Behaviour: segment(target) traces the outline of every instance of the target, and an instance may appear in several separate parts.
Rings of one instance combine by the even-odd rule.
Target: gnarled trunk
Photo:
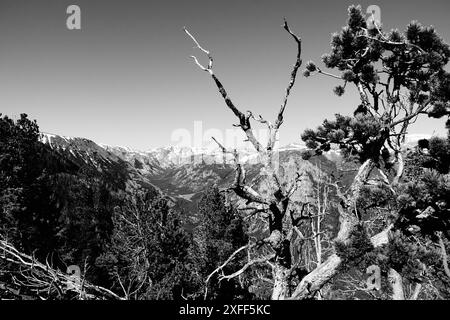
[[[392,299],[395,300],[405,300],[405,298],[403,288],[403,283],[401,275],[395,270],[391,268],[390,267],[388,274],[389,283],[390,283],[392,290]]]
[[[299,300],[314,297],[317,291],[321,289],[325,284],[337,274],[339,266],[341,265],[342,259],[336,254],[332,254],[318,267],[302,279],[302,280],[295,290],[291,297],[291,299]],[[371,242],[374,247],[378,247],[388,243],[389,239],[389,232],[393,226],[390,226],[371,238]]]
[[[362,164],[357,173],[350,188],[351,192],[349,196],[339,209],[340,219],[340,228],[336,240],[347,243],[350,237],[351,232],[359,222],[358,216],[356,210],[356,202],[361,192],[362,188],[369,177],[371,172],[374,168],[375,164],[373,160],[369,159]],[[313,271],[304,277],[293,293],[291,299],[304,299],[313,297],[326,283],[336,275],[338,268],[341,264],[342,260],[337,254],[333,254]],[[388,242],[388,236],[390,227],[371,238],[372,244],[376,247]]]
[[[354,228],[359,222],[358,212],[356,207],[357,201],[360,195],[362,188],[368,179],[372,171],[375,167],[374,160],[368,159],[362,164],[357,173],[350,188],[350,194],[348,198],[340,204],[342,205],[338,207],[339,212],[340,228],[336,240],[346,243],[349,238],[350,234]]]
[[[277,264],[276,264],[274,268],[274,284],[271,299],[274,300],[283,300],[287,297],[288,293],[288,286],[289,288],[288,280],[289,270],[281,265]]]

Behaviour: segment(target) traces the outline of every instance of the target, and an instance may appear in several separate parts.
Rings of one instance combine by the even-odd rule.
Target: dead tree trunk
[[[320,289],[338,273],[338,269],[342,262],[342,259],[336,254],[331,254],[321,265],[305,276],[297,287],[291,297],[291,299],[298,300],[310,298],[313,298]],[[391,227],[389,227],[371,238],[372,245],[375,247],[379,247],[388,243],[389,239],[389,234]]]
[[[392,299],[395,300],[405,300],[405,297],[403,287],[403,282],[402,277],[397,271],[392,268],[390,268],[388,274],[388,279],[392,289]]]
[[[192,56],[195,63],[203,70],[209,73],[217,87],[228,108],[235,114],[239,122],[237,126],[241,128],[246,135],[248,140],[258,153],[263,167],[261,173],[267,183],[269,191],[267,196],[262,196],[246,184],[245,170],[239,162],[237,154],[228,150],[214,139],[224,153],[234,154],[236,169],[234,184],[228,189],[247,202],[248,208],[242,208],[250,214],[257,212],[266,212],[267,216],[270,234],[267,238],[258,241],[258,246],[265,245],[269,246],[275,253],[265,260],[260,258],[250,259],[246,265],[251,264],[268,262],[272,267],[274,282],[272,299],[284,299],[287,295],[287,291],[289,286],[288,279],[291,267],[290,245],[284,220],[291,196],[296,190],[298,186],[298,180],[288,189],[282,186],[277,170],[278,163],[275,158],[275,147],[278,131],[283,122],[283,117],[289,95],[294,84],[298,70],[302,63],[301,56],[301,39],[291,31],[285,20],[284,28],[293,38],[297,46],[297,56],[291,74],[284,98],[274,123],[269,122],[260,116],[256,119],[250,111],[243,113],[235,106],[222,84],[213,71],[213,59],[209,51],[200,46],[195,37],[186,29],[184,30],[194,43],[198,49],[208,56],[209,60],[208,66],[201,65],[196,57]],[[268,141],[266,146],[257,140],[252,130],[251,119],[268,126]],[[249,244],[247,248],[249,255],[254,246]],[[220,267],[214,273],[223,272]],[[231,277],[223,275],[220,279],[225,279]]]

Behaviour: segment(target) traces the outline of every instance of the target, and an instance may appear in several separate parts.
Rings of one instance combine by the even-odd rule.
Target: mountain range
[[[173,205],[186,212],[192,225],[197,222],[196,212],[197,208],[197,203],[204,191],[214,185],[223,188],[230,186],[234,177],[234,168],[230,157],[224,160],[222,151],[218,148],[210,150],[196,148],[173,146],[157,148],[144,151],[135,150],[130,148],[100,144],[85,138],[66,137],[47,133],[41,133],[40,140],[57,152],[74,162],[89,166],[101,172],[113,172],[126,176],[125,191],[130,192],[140,189],[154,189],[171,199]],[[313,178],[322,175],[328,176],[339,171],[342,166],[342,160],[339,150],[332,150],[319,157],[314,157],[309,160],[303,160],[301,154],[307,148],[299,142],[278,148],[276,154],[279,158],[279,171],[284,183],[288,185],[293,182],[297,172],[308,172]],[[239,161],[244,164],[247,174],[247,179],[255,190],[261,193],[265,193],[265,187],[259,173],[261,166],[258,160],[258,155],[250,149],[239,149]],[[304,192],[311,189],[311,179],[304,179],[301,191],[294,195],[294,201],[306,201],[311,192]],[[419,139],[430,138],[425,135],[411,135],[407,137],[406,146],[411,147],[416,144]],[[239,198],[233,200],[239,203]],[[113,166],[115,170],[108,170]]]

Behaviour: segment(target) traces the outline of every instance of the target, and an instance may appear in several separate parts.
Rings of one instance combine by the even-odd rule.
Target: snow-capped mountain
[[[132,161],[139,160],[148,170],[153,170],[157,167],[165,169],[172,168],[188,164],[202,164],[223,163],[223,152],[219,147],[215,148],[203,148],[189,147],[171,146],[156,148],[144,151],[123,147],[119,147],[100,144],[104,149],[111,152],[127,161]],[[240,148],[238,150],[240,162],[244,163],[252,160],[257,155],[256,151],[249,148]],[[232,162],[232,156],[227,154],[226,162]]]
[[[110,175],[113,181],[115,176],[125,178],[126,182],[124,188],[125,191],[131,191],[143,188],[155,190],[159,190],[146,176],[141,174],[132,164],[125,160],[123,156],[119,156],[91,140],[84,138],[62,136],[46,133],[41,133],[40,137],[40,141],[47,145],[66,159],[81,168],[85,168],[94,169],[106,175]]]
[[[128,189],[133,190],[143,187],[149,187],[158,190],[170,198],[181,207],[195,217],[196,207],[197,202],[203,192],[209,187],[214,184],[220,187],[227,187],[232,183],[234,176],[233,156],[229,155],[225,159],[222,151],[219,147],[213,148],[197,148],[173,146],[150,149],[146,151],[137,150],[125,147],[98,144],[89,139],[81,138],[66,137],[43,133],[40,140],[55,150],[62,152],[74,161],[81,162],[96,168],[100,171],[106,171],[111,167],[115,168],[119,167],[129,176]],[[317,169],[316,164],[320,164],[320,170],[330,173],[334,171],[341,165],[342,157],[339,149],[333,149],[319,157],[315,157],[308,161],[302,159],[301,153],[307,148],[303,143],[294,143],[276,149],[279,162],[279,168],[287,181],[296,175],[299,170],[306,170],[313,172]],[[242,148],[238,149],[239,161],[246,167],[247,179],[260,188],[264,188],[258,180],[261,166],[258,154],[250,148]],[[415,146],[418,140],[431,137],[427,135],[420,135],[416,134],[407,136],[406,143],[407,148]]]
[[[223,151],[218,147],[206,149],[174,146],[151,149],[146,151],[136,150],[127,147],[113,146],[98,144],[88,139],[59,136],[54,134],[42,133],[41,141],[57,151],[62,153],[74,161],[94,167],[101,171],[105,171],[111,166],[122,166],[126,174],[130,176],[130,184],[134,182],[134,189],[143,184],[154,186],[158,190],[171,198],[182,207],[190,212],[195,212],[197,200],[208,187],[215,184],[224,187],[228,186],[232,183],[234,176],[233,158],[230,154],[224,161]],[[238,150],[239,156],[239,161],[246,166],[247,175],[250,180],[258,176],[260,165],[260,161],[256,152],[250,148],[241,148]],[[300,153],[305,147],[300,144],[292,144],[278,149],[278,155],[281,163],[286,164],[292,159],[301,159]],[[292,177],[296,174],[292,172]]]
[[[120,159],[129,163],[137,170],[143,174],[148,174],[155,175],[162,174],[166,171],[182,167],[186,165],[193,166],[200,166],[216,164],[233,164],[233,156],[228,153],[224,159],[224,154],[218,146],[214,147],[203,148],[182,146],[171,146],[155,148],[144,151],[122,146],[114,146],[98,143],[85,138],[78,138],[62,136],[48,133],[41,133],[41,141],[46,144],[55,149],[66,150],[74,156],[82,157],[86,160],[95,164],[96,159],[99,157],[107,161],[116,161]],[[250,144],[248,147],[240,147],[237,151],[239,155],[239,162],[248,164],[258,164],[260,160],[257,153]],[[279,154],[290,152],[301,152],[307,148],[304,143],[293,143],[277,148]],[[424,134],[410,134],[406,136],[405,147],[408,148],[414,147],[420,139],[428,139],[432,136]],[[323,154],[326,158],[332,161],[337,161],[340,157],[340,149],[333,149]]]

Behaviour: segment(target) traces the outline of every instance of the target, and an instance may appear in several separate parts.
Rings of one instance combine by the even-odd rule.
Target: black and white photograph
[[[296,300],[294,307],[313,300],[317,309],[333,301],[380,300],[450,300],[450,2],[446,0],[353,1],[311,0],[167,0],[0,0],[0,305],[25,300],[41,305],[49,301],[106,301],[116,306],[132,300],[172,302],[164,307],[181,319],[193,316],[197,319],[232,316],[275,316],[275,300]]]

